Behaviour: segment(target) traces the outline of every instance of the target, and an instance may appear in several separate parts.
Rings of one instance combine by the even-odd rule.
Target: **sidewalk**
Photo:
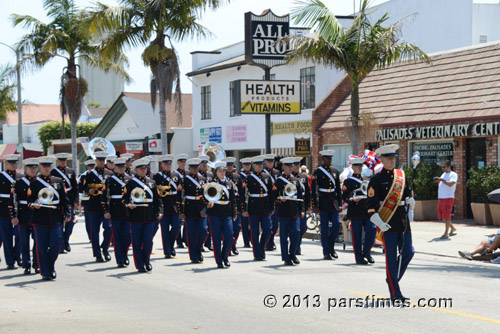
[[[464,250],[469,251],[476,247],[480,241],[486,238],[486,235],[492,234],[496,234],[500,227],[498,226],[487,226],[475,225],[472,220],[454,220],[453,223],[457,230],[457,235],[445,240],[439,239],[444,231],[444,223],[437,221],[417,221],[411,222],[412,235],[414,248],[417,253],[431,254],[433,255],[459,258],[458,250]],[[308,231],[304,237],[319,241],[320,236],[313,231]],[[352,249],[351,243],[347,243],[346,249]]]

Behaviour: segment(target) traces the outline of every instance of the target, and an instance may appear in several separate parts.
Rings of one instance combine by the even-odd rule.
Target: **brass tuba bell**
[[[92,158],[92,159],[96,159],[95,152],[97,152],[102,151],[107,152],[108,155],[116,155],[116,151],[113,144],[108,140],[104,138],[100,137],[95,137],[97,138],[92,139],[88,145],[88,147],[89,153]]]
[[[208,167],[214,168],[216,163],[219,162],[226,157],[226,154],[222,146],[217,143],[213,142],[208,142],[203,145],[202,150],[200,155],[205,155],[209,157]]]

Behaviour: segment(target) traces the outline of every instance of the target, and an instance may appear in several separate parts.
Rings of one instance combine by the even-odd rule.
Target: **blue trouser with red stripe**
[[[238,214],[236,220],[232,221],[233,229],[233,235],[234,241],[233,246],[236,246],[237,244],[237,243],[241,229],[241,218],[242,218],[241,214]]]
[[[90,212],[91,228],[91,239],[93,252],[93,256],[99,258],[97,257],[102,257],[101,249],[108,250],[111,241],[112,233],[111,224],[109,220],[104,218],[102,213]],[[103,228],[103,242],[99,245],[99,235],[101,223]]]
[[[233,233],[233,223],[231,217],[227,217],[209,216],[208,219],[210,230],[211,235],[213,243],[214,254],[215,260],[217,264],[222,264],[222,260],[228,260],[229,252],[230,252],[234,242]],[[221,246],[221,241],[222,243],[222,249]]]
[[[10,218],[0,218],[0,237],[3,242],[4,254],[7,265],[15,265],[15,260],[16,252],[14,248],[14,235],[15,231]]]
[[[261,217],[257,216],[250,216],[250,230],[252,242],[253,252],[255,258],[260,258],[264,256],[265,248],[269,241],[272,233],[271,230],[271,216],[265,216]],[[260,230],[262,227],[262,234],[260,234]]]
[[[178,214],[164,214],[160,222],[161,226],[162,240],[163,245],[164,255],[171,255],[174,247],[174,243],[179,233],[180,229],[180,220]]]
[[[133,252],[135,264],[137,269],[144,269],[146,265],[150,263],[150,257],[153,247],[153,238],[154,222],[150,222],[140,223],[131,222],[130,225],[131,227]]]
[[[154,238],[156,234],[159,229],[160,225],[160,222],[157,218],[154,223],[153,234],[153,238]]]
[[[351,232],[353,245],[353,249],[355,257],[355,261],[362,261],[364,256],[369,256],[376,236],[376,229],[375,225],[371,222],[369,218],[351,218]],[[364,242],[362,245],[362,234],[363,228],[365,232]]]
[[[208,215],[205,219],[204,226],[206,226],[207,236],[207,237],[204,244],[207,247],[211,247],[212,241],[211,234],[210,230],[208,226]]]
[[[200,261],[201,257],[201,249],[205,241],[208,236],[206,223],[207,221],[206,216],[201,218],[186,218],[185,224],[186,236],[186,240],[188,247],[190,259],[192,261]]]
[[[111,218],[110,221],[113,233],[114,247],[114,251],[117,264],[125,264],[127,257],[128,250],[130,246],[131,242],[131,236],[130,225],[127,219],[123,218],[119,218],[115,219]]]
[[[52,226],[34,225],[35,236],[38,262],[39,262],[40,270],[42,276],[48,276],[55,271],[55,263],[58,257],[61,248],[62,238],[62,225]]]
[[[400,290],[399,283],[405,272],[414,254],[414,249],[412,243],[412,237],[411,232],[399,233],[384,232],[383,237],[385,250],[387,282],[389,287],[391,298],[401,298],[402,294]],[[401,254],[401,266],[399,270],[398,250]],[[399,277],[398,274],[398,269],[399,271]]]
[[[271,217],[270,215],[271,223],[271,233],[269,241],[267,245],[267,246],[270,250],[274,244],[275,246],[274,237],[277,233],[279,227],[279,223],[280,219],[278,218],[277,213],[278,210],[275,210],[274,214]]]
[[[280,240],[281,256],[283,261],[289,261],[296,256],[296,252],[299,244],[300,234],[300,225],[299,218],[280,218]],[[288,247],[288,237],[290,240],[290,247]]]
[[[299,218],[300,227],[299,238],[299,243],[297,248],[297,252],[301,251],[301,247],[302,239],[307,230],[307,213],[305,213],[303,218]]]
[[[64,227],[62,248],[63,249],[66,244],[69,244],[69,240],[71,235],[72,234],[75,222],[74,221],[74,208],[71,209],[71,214],[70,221],[66,223]]]
[[[83,206],[84,214],[85,226],[89,241],[91,241],[91,223],[90,214],[87,209],[87,206],[85,206],[81,205]]]
[[[34,241],[35,237],[33,227],[29,225],[18,225],[20,236],[20,241],[22,257],[22,268],[30,268],[32,263],[30,253],[30,236]],[[38,262],[36,256],[36,243],[35,241],[32,249],[33,255],[33,268],[38,268]]]
[[[320,211],[320,224],[321,242],[323,250],[323,255],[326,256],[330,254],[334,251],[335,242],[338,236],[340,228],[339,213],[336,209],[331,211]]]
[[[243,217],[242,214],[240,214],[238,215],[241,223],[241,227],[244,244],[245,246],[249,246],[250,244],[251,239],[250,234],[250,218],[248,217]]]

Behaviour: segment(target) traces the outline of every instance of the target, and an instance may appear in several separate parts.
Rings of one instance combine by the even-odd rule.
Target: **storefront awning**
[[[294,156],[294,148],[292,147],[288,147],[290,148],[273,148],[271,149],[271,153],[276,155],[278,157],[287,157]],[[261,154],[266,154],[266,153],[265,149],[261,149]]]
[[[9,144],[0,144],[0,162],[3,162],[5,156],[11,154],[15,154],[17,150],[17,144],[13,143]]]

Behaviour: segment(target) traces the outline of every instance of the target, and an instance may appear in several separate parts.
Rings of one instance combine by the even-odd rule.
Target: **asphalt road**
[[[304,241],[300,266],[286,267],[282,265],[279,251],[268,252],[266,262],[254,262],[251,249],[240,248],[240,255],[231,257],[232,266],[228,269],[217,269],[212,253],[205,253],[205,263],[196,265],[188,261],[187,249],[179,249],[177,259],[164,259],[161,250],[161,240],[157,234],[152,258],[153,272],[144,274],[137,273],[132,265],[124,269],[117,268],[115,262],[95,263],[85,233],[83,224],[78,223],[72,239],[72,253],[61,255],[56,264],[58,278],[54,281],[42,281],[38,275],[24,276],[21,269],[6,271],[4,260],[0,265],[0,333],[167,333],[351,333],[363,331],[415,333],[424,331],[461,333],[480,332],[492,333],[500,329],[499,297],[500,277],[500,266],[487,263],[471,262],[452,257],[417,253],[401,283],[403,293],[415,303],[421,298],[452,298],[451,305],[443,305],[439,308],[422,308],[413,304],[403,308],[374,307],[370,296],[388,297],[385,275],[384,256],[379,248],[373,251],[376,264],[369,266],[353,265],[353,255],[349,244],[345,252],[338,244],[339,260],[323,261],[319,241]],[[356,303],[360,304],[368,295],[370,301],[357,308]]]

